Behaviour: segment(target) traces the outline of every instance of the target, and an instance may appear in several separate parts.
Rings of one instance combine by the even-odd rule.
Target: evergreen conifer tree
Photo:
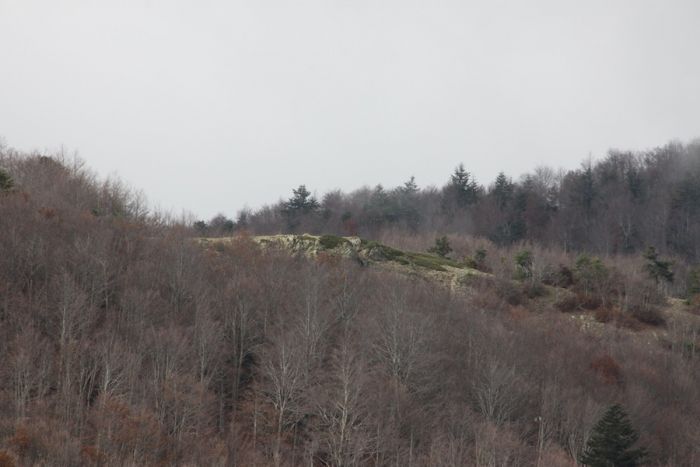
[[[412,195],[418,193],[419,189],[417,184],[415,181],[415,176],[411,176],[409,180],[404,183],[403,187],[400,188],[400,191],[405,194]]]
[[[582,173],[581,171],[579,179],[579,199],[582,206],[588,214],[593,208],[593,203],[596,195],[594,177],[592,168],[589,164]]]
[[[287,217],[288,228],[292,231],[296,229],[300,224],[302,218],[307,215],[317,212],[320,207],[320,205],[316,199],[306,187],[305,185],[300,185],[297,189],[293,189],[293,195],[288,201],[283,203],[282,211]]]
[[[523,280],[532,277],[533,273],[533,256],[531,251],[527,250],[521,250],[516,254],[515,258],[516,268],[516,279]]]
[[[617,404],[610,407],[597,423],[580,459],[580,463],[592,467],[633,467],[641,465],[646,457],[648,452],[643,448],[633,448],[639,437],[638,433],[633,429],[621,405]]]
[[[396,210],[396,215],[398,219],[402,220],[411,231],[415,231],[421,223],[421,217],[416,205],[418,197],[419,189],[414,176],[411,176],[409,180],[405,182],[403,186],[399,187],[393,191],[392,196],[394,199]]]
[[[13,181],[10,175],[4,170],[0,168],[0,191],[5,191],[9,190],[13,188]]]
[[[446,236],[436,238],[434,246],[428,249],[428,252],[433,253],[441,257],[446,257],[449,253],[453,251]]]
[[[688,274],[687,285],[687,295],[689,299],[696,295],[700,294],[700,268],[697,267],[690,270]]]
[[[500,172],[497,177],[494,186],[493,191],[493,195],[495,198],[498,206],[502,211],[507,206],[513,195],[514,187],[513,183],[509,180],[503,172]]]
[[[663,280],[668,283],[674,282],[674,274],[671,268],[673,262],[660,259],[654,247],[649,246],[646,250],[643,256],[647,260],[647,264],[645,265],[645,269],[651,278],[657,283]]]
[[[469,172],[466,171],[463,164],[460,164],[455,170],[450,180],[450,187],[455,193],[457,204],[462,207],[475,203],[478,199],[479,189],[478,185]]]
[[[317,210],[320,206],[317,200],[312,195],[305,185],[300,185],[297,189],[293,189],[293,196],[285,204],[285,210],[289,213],[306,213]]]

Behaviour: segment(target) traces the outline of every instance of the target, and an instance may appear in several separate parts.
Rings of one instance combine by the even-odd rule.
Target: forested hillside
[[[200,223],[200,228],[212,234],[221,234],[244,228],[262,234],[288,232],[331,233],[375,238],[392,233],[450,233],[482,236],[501,246],[527,241],[558,247],[566,251],[585,251],[598,254],[636,253],[651,245],[664,254],[678,255],[690,261],[700,260],[700,141],[686,145],[675,143],[644,152],[612,151],[602,160],[584,162],[579,170],[564,171],[541,167],[515,181],[502,173],[492,182],[482,185],[470,174],[468,166],[459,165],[442,188],[429,187],[420,189],[417,183],[421,177],[411,177],[404,185],[391,189],[378,186],[347,193],[336,191],[324,194],[320,200],[314,199],[307,186],[298,187],[288,201],[258,210],[241,212],[235,222],[220,216],[207,223]]]
[[[688,466],[700,464],[700,299],[700,230],[700,144],[673,145],[641,154],[615,153],[580,170],[559,174],[543,169],[515,183],[503,175],[489,188],[477,184],[465,169],[458,169],[443,189],[419,189],[413,180],[398,188],[327,194],[319,202],[301,186],[286,203],[243,214],[235,221],[220,217],[193,225],[149,211],[140,196],[116,181],[102,181],[77,161],[0,148],[0,450],[0,465],[98,465],[569,466],[594,457],[594,448],[612,434],[599,431],[601,416],[635,428],[649,465]],[[313,255],[253,238],[266,233],[326,234],[299,238],[314,245]],[[363,257],[338,253],[347,243],[363,249]],[[330,234],[362,236],[347,240]]]

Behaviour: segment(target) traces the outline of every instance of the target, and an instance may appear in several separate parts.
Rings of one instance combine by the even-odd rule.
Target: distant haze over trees
[[[579,169],[561,172],[543,166],[515,181],[501,172],[494,181],[476,181],[466,165],[460,163],[451,174],[445,174],[447,182],[442,188],[419,187],[420,173],[410,177],[404,185],[395,188],[367,187],[348,193],[332,191],[315,200],[306,186],[297,187],[288,201],[256,210],[243,211],[223,230],[220,221],[199,225],[211,235],[227,235],[238,229],[260,234],[307,232],[376,237],[384,233],[397,230],[416,234],[433,232],[482,236],[501,246],[527,241],[558,246],[566,251],[585,251],[600,254],[638,253],[653,245],[660,253],[678,255],[693,261],[700,259],[700,142],[696,141],[688,144],[673,143],[643,152],[612,151],[602,160],[584,162]]]

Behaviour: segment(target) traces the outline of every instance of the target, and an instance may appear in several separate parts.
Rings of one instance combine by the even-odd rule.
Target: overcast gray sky
[[[590,154],[601,158],[609,148],[642,149],[700,137],[700,0],[472,1],[349,0],[151,1],[0,0],[0,132],[9,146],[27,150],[75,149],[101,176],[114,173],[146,193],[152,205],[207,217],[221,211],[232,217],[239,208],[273,202],[303,183],[320,195],[333,187],[349,190],[368,184],[398,185],[414,174],[420,186],[443,184],[460,161],[483,183],[489,183],[501,169],[513,177],[542,164],[572,168]]]

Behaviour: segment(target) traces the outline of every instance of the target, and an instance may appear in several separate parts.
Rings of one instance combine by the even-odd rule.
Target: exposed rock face
[[[358,237],[341,237],[329,235],[318,236],[282,234],[278,235],[249,237],[263,249],[277,249],[314,258],[322,254],[346,258],[356,261],[364,266],[371,265],[439,282],[453,290],[466,290],[471,278],[479,276],[489,278],[491,275],[468,267],[463,263],[425,253],[406,252],[372,241],[365,241]],[[203,244],[212,246],[233,242],[234,237],[199,239]]]
[[[360,259],[361,239],[358,237],[314,236],[306,234],[302,235],[285,235],[263,236],[252,237],[253,241],[264,248],[277,248],[289,251],[293,253],[299,253],[311,257],[316,257],[319,253],[324,252],[343,257],[353,259]]]

